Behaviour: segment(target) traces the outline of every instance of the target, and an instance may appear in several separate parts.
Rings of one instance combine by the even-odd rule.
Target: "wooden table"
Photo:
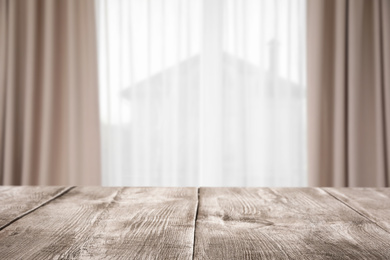
[[[179,188],[45,187],[18,187],[0,186],[0,259],[206,259],[390,259],[390,189],[381,188]]]

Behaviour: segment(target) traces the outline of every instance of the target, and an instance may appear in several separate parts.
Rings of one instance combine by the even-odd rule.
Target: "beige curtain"
[[[0,0],[0,175],[0,184],[13,185],[23,184],[56,185],[96,185],[100,184],[100,166],[97,69],[94,0]]]
[[[390,0],[308,0],[307,34],[308,52],[308,160],[309,184],[315,186],[390,186],[390,46]]]

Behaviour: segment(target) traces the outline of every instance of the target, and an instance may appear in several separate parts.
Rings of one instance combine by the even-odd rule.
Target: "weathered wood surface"
[[[195,234],[195,259],[390,259],[390,235],[387,231],[319,188],[200,188],[199,199],[199,206]],[[381,214],[379,201],[375,213]],[[382,196],[382,201],[388,199]]]
[[[23,186],[0,186],[0,230],[4,228],[11,223],[16,220],[33,210],[39,207],[67,191],[70,187],[49,186],[45,187]]]
[[[194,227],[197,204],[197,188],[124,188],[76,187],[55,200],[27,215],[0,231],[0,259],[191,259],[193,254]]]
[[[324,188],[324,190],[349,207],[360,214],[378,225],[390,233],[390,188]]]
[[[206,259],[390,259],[390,188],[384,188],[183,188],[113,188],[91,187],[14,187],[0,186],[0,220],[6,223],[0,231],[0,259]]]

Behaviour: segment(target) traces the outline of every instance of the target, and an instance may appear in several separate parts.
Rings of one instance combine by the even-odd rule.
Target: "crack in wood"
[[[195,247],[196,231],[196,224],[198,216],[199,208],[199,203],[200,189],[201,188],[197,187],[197,202],[195,215],[194,224],[194,229],[193,244],[193,248],[192,246],[193,251],[192,255],[192,259],[194,259],[195,253]]]
[[[385,232],[390,234],[390,232],[375,221],[370,218],[366,215],[354,207],[350,205],[346,202],[338,198],[337,196],[322,188],[319,188],[322,190],[332,197],[333,198],[341,203],[355,212],[369,221],[374,224]]]
[[[0,227],[0,231],[1,231],[12,224],[18,220],[44,206],[65,194],[77,186],[72,186],[67,188],[56,194],[51,198],[38,205],[31,209],[21,214],[13,219],[9,222],[1,226]]]

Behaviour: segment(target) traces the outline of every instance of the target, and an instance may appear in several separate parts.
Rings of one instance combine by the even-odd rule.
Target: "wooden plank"
[[[369,219],[390,233],[390,188],[322,188],[337,199],[344,203],[357,212],[363,216]]]
[[[390,234],[328,194],[319,188],[200,188],[198,216],[196,221],[195,242],[195,259],[390,259]]]
[[[0,230],[2,229],[17,219],[37,208],[54,198],[58,196],[67,191],[71,187],[55,186],[48,186],[44,187],[32,186],[0,186]]]
[[[12,224],[0,232],[0,254],[3,259],[172,259],[192,259],[193,250],[194,228],[197,203],[197,188],[114,188],[92,187],[78,187],[73,189],[66,194]]]

